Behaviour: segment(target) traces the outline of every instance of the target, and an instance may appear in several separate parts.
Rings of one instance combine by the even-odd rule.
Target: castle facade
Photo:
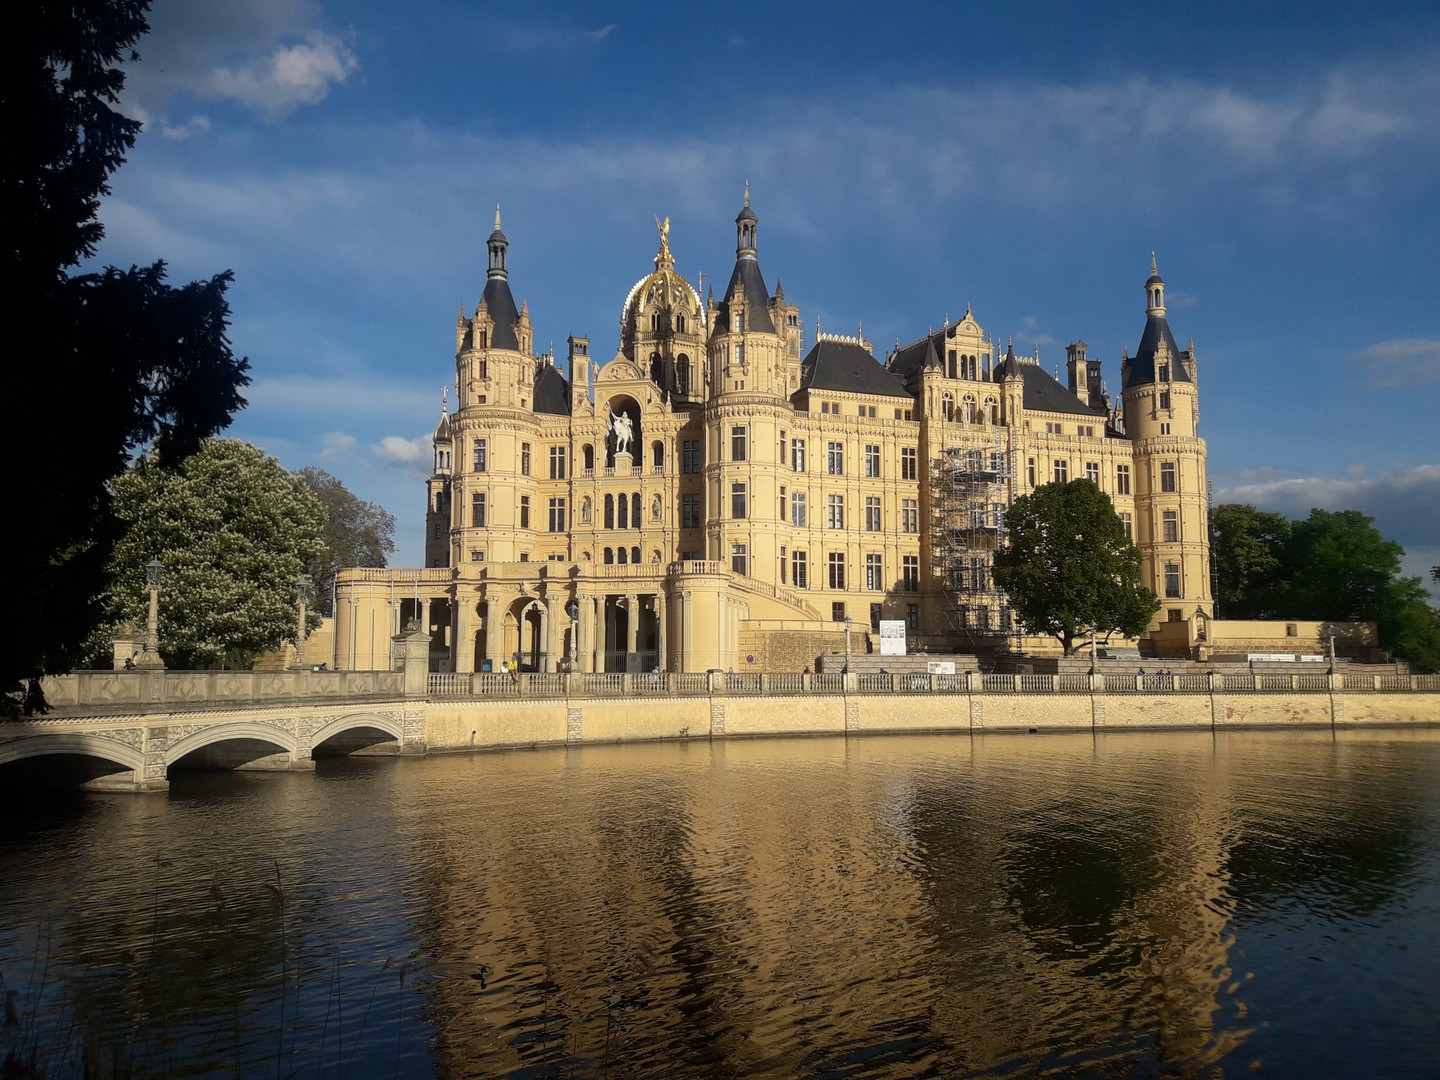
[[[1065,384],[989,337],[970,311],[879,359],[862,335],[803,334],[801,313],[778,285],[771,294],[759,263],[758,222],[747,193],[736,223],[735,267],[721,298],[704,298],[676,271],[665,220],[653,269],[630,289],[622,307],[618,350],[603,363],[592,356],[588,337],[570,336],[563,370],[554,355],[536,355],[529,305],[515,303],[498,209],[483,296],[455,325],[455,409],[442,408],[427,491],[426,568],[343,571],[337,589],[335,656],[340,668],[389,667],[390,637],[413,618],[431,634],[431,670],[633,671],[798,670],[822,654],[875,649],[882,621],[891,636],[902,623],[908,651],[984,653],[1052,650],[1054,640],[1026,638],[990,577],[990,555],[1004,540],[1004,513],[1014,499],[1047,482],[1085,477],[1106,491],[1143,556],[1144,581],[1163,601],[1156,624],[1186,623],[1185,639],[1204,642],[1211,615],[1205,442],[1199,437],[1196,350],[1178,347],[1167,322],[1163,281],[1152,262],[1140,346],[1121,361],[1120,400],[1113,403],[1083,340],[1068,347]]]

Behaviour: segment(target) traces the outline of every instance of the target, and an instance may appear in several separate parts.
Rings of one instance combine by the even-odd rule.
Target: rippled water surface
[[[437,757],[322,761],[316,774],[175,774],[169,796],[85,795],[8,804],[0,857],[0,973],[11,996],[4,1043],[52,1076],[116,1076],[389,1077],[1426,1076],[1440,1075],[1440,731],[923,737],[698,742]]]

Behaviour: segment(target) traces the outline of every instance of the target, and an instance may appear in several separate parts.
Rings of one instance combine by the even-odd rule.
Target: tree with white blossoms
[[[232,667],[247,667],[261,654],[296,638],[297,583],[308,568],[325,559],[326,511],[305,482],[255,446],[235,440],[208,440],[192,455],[166,469],[143,457],[113,483],[114,510],[125,529],[115,549],[110,610],[113,619],[145,624],[148,601],[144,566],[157,556],[164,564],[158,619],[159,647],[168,667],[184,669],[223,663]],[[311,610],[307,630],[319,626],[319,616]]]

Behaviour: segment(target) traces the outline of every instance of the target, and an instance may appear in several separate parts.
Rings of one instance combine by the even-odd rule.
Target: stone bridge
[[[404,672],[84,672],[45,680],[51,713],[0,726],[0,776],[43,785],[79,786],[101,790],[165,790],[171,768],[283,770],[313,770],[315,757],[356,752],[421,753],[424,749],[424,670],[417,674],[420,694],[409,693]]]

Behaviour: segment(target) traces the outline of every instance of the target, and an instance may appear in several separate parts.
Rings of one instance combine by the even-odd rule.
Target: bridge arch
[[[250,722],[237,721],[204,727],[171,743],[164,754],[167,770],[188,757],[193,759],[186,764],[201,768],[236,768],[266,759],[273,759],[280,755],[293,759],[300,751],[299,741],[284,729],[274,725]]]
[[[397,752],[403,743],[403,731],[401,723],[392,717],[372,712],[348,714],[332,719],[314,732],[312,738],[312,755],[318,751],[322,756],[328,754],[346,754],[379,743],[395,741]]]
[[[0,786],[15,790],[35,788],[89,788],[99,790],[134,790],[166,787],[163,780],[151,783],[146,781],[145,756],[139,749],[118,740],[101,735],[78,732],[63,732],[21,737],[0,746]]]
[[[0,744],[0,765],[32,758],[55,755],[72,755],[102,759],[138,773],[144,769],[145,757],[141,751],[118,740],[102,736],[77,732],[28,736]]]

